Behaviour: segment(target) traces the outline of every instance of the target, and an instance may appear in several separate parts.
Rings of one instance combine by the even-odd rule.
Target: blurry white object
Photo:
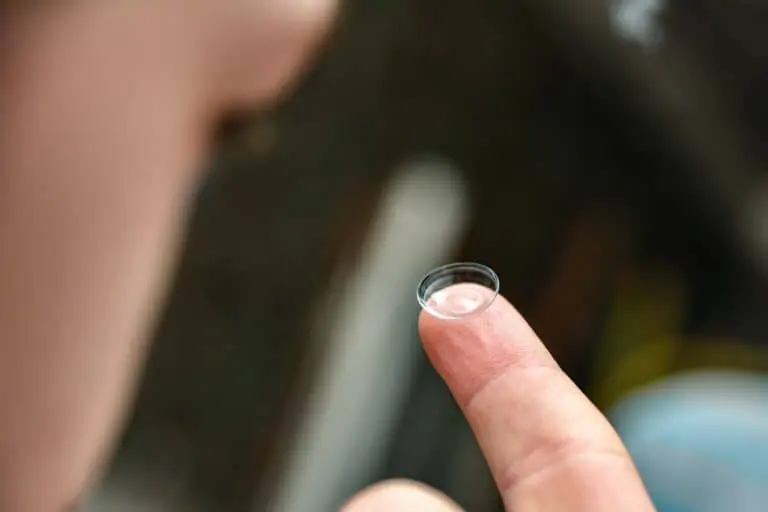
[[[657,47],[663,40],[663,32],[660,21],[660,16],[665,6],[665,0],[613,0],[611,11],[611,20],[615,30],[620,37],[639,44],[644,47],[653,48]]]
[[[267,505],[268,512],[298,512],[336,509],[353,493],[372,478],[383,461],[405,400],[420,349],[415,340],[415,314],[418,310],[414,296],[414,287],[425,272],[451,256],[468,220],[468,198],[459,174],[449,161],[427,158],[408,165],[398,173],[384,194],[380,209],[356,266],[351,272],[345,269],[335,282],[340,283],[340,289],[330,291],[328,302],[332,307],[328,318],[324,318],[322,335],[326,359],[312,388],[298,434],[291,443],[288,467]]]

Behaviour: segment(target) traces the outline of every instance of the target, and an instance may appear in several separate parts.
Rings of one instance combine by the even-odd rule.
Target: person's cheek
[[[270,102],[288,90],[329,31],[337,13],[339,0],[241,0],[222,2],[218,0],[117,0],[107,3],[73,0],[72,3],[49,5],[45,8],[23,10],[13,17],[11,35],[4,31],[0,51],[0,77],[7,68],[8,52],[56,71],[61,77],[86,68],[85,76],[96,75],[121,82],[126,76],[140,88],[173,87],[179,93],[195,95],[203,107],[214,111],[224,108]],[[93,81],[93,86],[108,85]]]

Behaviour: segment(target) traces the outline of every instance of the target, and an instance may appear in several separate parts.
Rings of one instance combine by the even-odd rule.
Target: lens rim
[[[500,280],[496,272],[488,266],[480,263],[472,262],[456,262],[434,268],[421,279],[416,290],[417,300],[421,308],[433,316],[447,320],[455,320],[483,312],[494,302],[500,291]],[[429,298],[435,293],[453,284],[470,283],[482,286],[492,291],[492,295],[481,306],[468,313],[456,315],[448,315],[433,308],[428,304]],[[461,272],[463,279],[451,280],[446,278]],[[445,279],[445,283],[439,285],[439,281]]]

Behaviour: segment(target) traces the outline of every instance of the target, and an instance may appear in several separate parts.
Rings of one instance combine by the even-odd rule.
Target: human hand
[[[511,512],[652,512],[654,508],[619,437],[605,418],[559,367],[528,324],[503,297],[498,297],[487,310],[455,320],[443,320],[422,311],[419,330],[428,357],[447,384],[471,426],[489,465],[507,510]],[[460,512],[459,507],[440,493],[415,483],[394,481],[376,485],[356,495],[341,512]],[[463,285],[455,285],[452,293],[461,294]]]

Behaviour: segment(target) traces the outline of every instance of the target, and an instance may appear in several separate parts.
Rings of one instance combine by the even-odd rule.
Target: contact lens
[[[417,299],[421,307],[430,314],[436,317],[444,319],[457,319],[483,311],[489,307],[498,295],[500,284],[498,276],[490,267],[477,263],[454,263],[436,268],[427,274],[420,282],[417,289]]]

